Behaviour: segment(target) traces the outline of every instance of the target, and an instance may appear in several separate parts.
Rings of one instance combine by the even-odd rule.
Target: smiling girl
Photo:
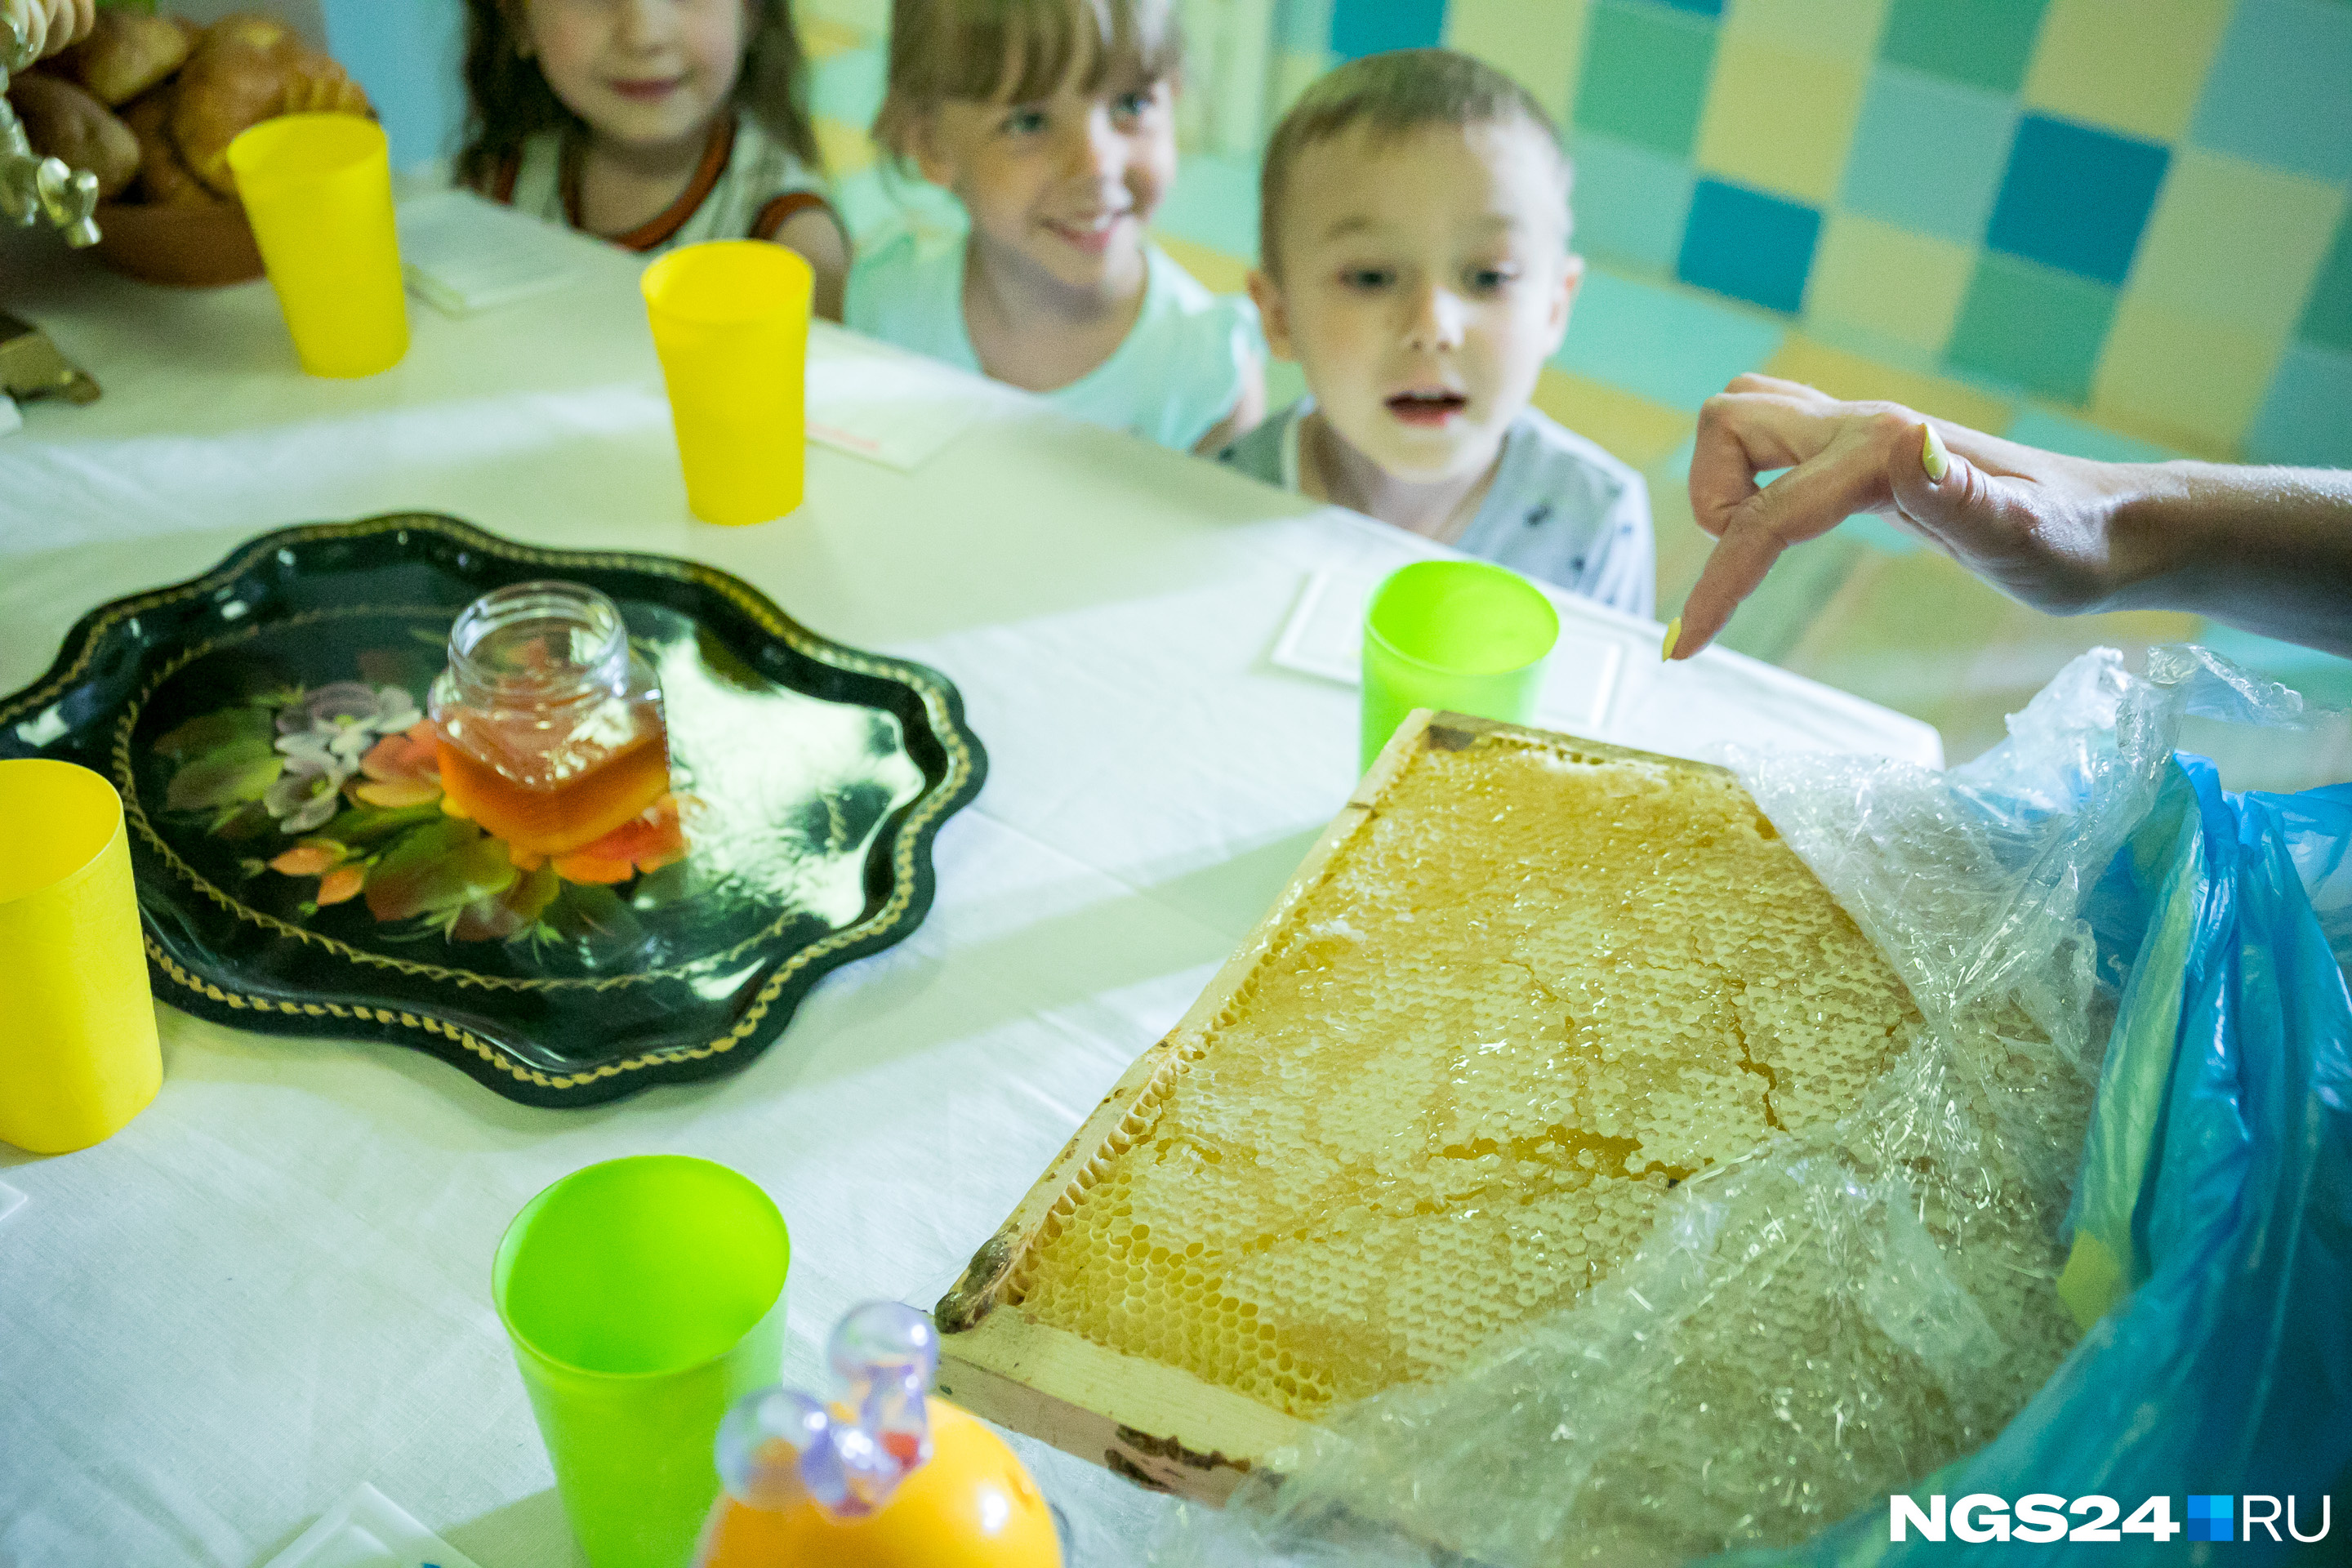
[[[805,106],[803,61],[787,0],[470,0],[466,73],[471,104],[467,141],[457,161],[457,178],[486,195],[648,255],[704,239],[771,239],[802,254],[816,272],[815,310],[837,321],[848,256],[845,232],[825,196],[814,135]]]
[[[1214,296],[1150,242],[1145,230],[1173,181],[1177,156],[1173,120],[1181,50],[1170,0],[895,0],[887,95],[873,132],[885,150],[957,197],[970,218],[968,233],[928,237],[905,226],[882,237],[860,259],[848,285],[848,326],[1034,392],[1074,416],[1181,449],[1215,450],[1263,414],[1262,345],[1255,310],[1245,299]]]

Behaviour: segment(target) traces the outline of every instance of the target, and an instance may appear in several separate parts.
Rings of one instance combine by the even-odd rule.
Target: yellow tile
[[[1154,231],[1153,239],[1167,255],[1213,292],[1226,294],[1245,292],[1248,262],[1166,233]]]
[[[1803,310],[1807,319],[1856,326],[1931,354],[1939,354],[1946,345],[1970,280],[1973,260],[1966,247],[1847,213],[1832,213],[1826,222],[1809,279]]]
[[[1728,34],[1720,40],[1708,99],[1702,116],[1696,161],[1702,170],[1816,205],[1826,205],[1837,189],[1860,109],[1865,73],[1857,63],[1770,46]]]
[[[815,118],[814,130],[825,171],[829,176],[836,179],[860,171],[872,165],[877,160],[877,149],[863,129],[824,116]]]
[[[2143,300],[2126,298],[2120,302],[2093,382],[2091,413],[2101,422],[2176,448],[2220,457],[2233,453],[2259,408],[2286,341],[2284,333],[2264,334]]]
[[[2021,95],[2023,105],[2167,143],[2180,138],[2188,126],[2210,61],[2232,5],[2230,0],[2050,0]]]
[[[1982,431],[1996,432],[2006,428],[2014,412],[2007,402],[1948,378],[1895,367],[1820,342],[1793,331],[1763,368],[1765,374],[1806,383],[1843,400],[1887,400]]]
[[[1446,12],[1444,42],[1450,47],[1480,58],[1512,76],[1541,103],[1564,131],[1569,123],[1580,68],[1587,11],[1587,0],[1453,0]]]
[[[1565,426],[1591,439],[1632,467],[1646,469],[1673,452],[1694,427],[1694,417],[1617,387],[1548,366],[1541,374],[1532,400],[1536,407]]]
[[[2342,186],[2261,167],[2189,147],[2177,152],[2126,284],[2127,296],[2245,328],[2259,334],[2283,337],[2296,323],[2347,201]]]
[[[1650,500],[1655,552],[1657,615],[1662,618],[1673,615],[1687,598],[1715,545],[1716,540],[1696,526],[1689,501],[1687,471],[1677,464],[1663,461],[1650,466],[1644,472]]]
[[[861,29],[835,18],[811,15],[801,19],[799,30],[804,52],[812,62],[823,61],[861,48],[873,40]]]
[[[1273,63],[1266,123],[1269,135],[1275,124],[1311,83],[1338,63],[1337,57],[1322,52],[1304,53],[1277,49]]]
[[[1888,0],[1730,0],[1725,9],[1723,26],[1726,36],[1742,36],[1807,53],[1865,65],[1874,58]]]

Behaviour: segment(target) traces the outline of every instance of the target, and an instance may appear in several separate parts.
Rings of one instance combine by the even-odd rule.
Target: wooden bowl
[[[264,265],[241,204],[231,201],[196,206],[100,202],[94,215],[101,234],[93,252],[102,264],[121,274],[148,282],[186,288],[216,287],[261,278]]]

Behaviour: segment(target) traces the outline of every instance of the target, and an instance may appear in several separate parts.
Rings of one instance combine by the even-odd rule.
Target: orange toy
[[[716,1463],[726,1486],[704,1533],[697,1568],[1061,1568],[1063,1556],[1054,1514],[1017,1456],[981,1421],[926,1391],[937,1360],[936,1332],[924,1314],[896,1302],[873,1302],[850,1312],[831,1338],[831,1360],[849,1392],[830,1406],[795,1390],[770,1389],[740,1402],[719,1428]]]

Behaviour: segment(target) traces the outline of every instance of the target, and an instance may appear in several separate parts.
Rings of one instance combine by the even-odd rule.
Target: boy
[[[1223,451],[1223,459],[1259,479],[1352,509],[1646,618],[1654,605],[1654,552],[1645,487],[1638,473],[1528,405],[1541,367],[1561,342],[1583,263],[1568,250],[1570,168],[1555,128],[1527,92],[1491,67],[1449,50],[1420,49],[1369,57],[1343,65],[1312,84],[1277,127],[1266,152],[1261,184],[1261,266],[1248,279],[1273,352],[1302,364],[1310,395]]]

